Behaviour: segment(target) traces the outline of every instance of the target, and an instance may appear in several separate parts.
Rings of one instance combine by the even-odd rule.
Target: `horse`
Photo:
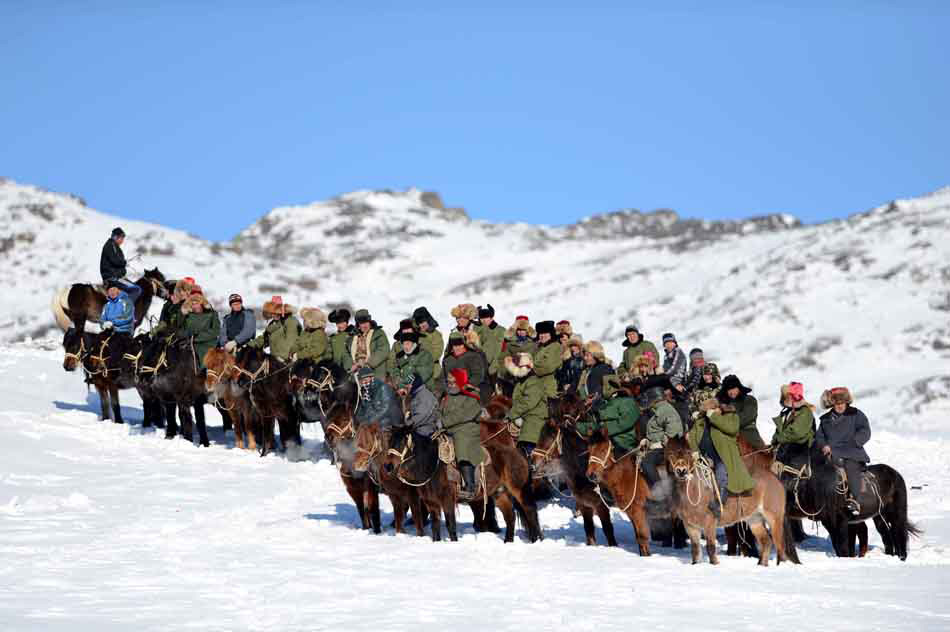
[[[585,414],[583,400],[572,394],[567,394],[560,399],[554,415],[543,427],[537,444],[531,454],[534,477],[538,479],[560,479],[565,481],[575,501],[576,508],[582,514],[587,545],[597,544],[593,518],[594,512],[598,515],[608,546],[617,546],[609,509],[597,492],[597,487],[587,478],[588,456],[589,452],[586,439],[579,434],[574,424]]]
[[[785,501],[785,488],[770,470],[754,466],[749,471],[756,484],[750,494],[742,496],[730,496],[721,511],[718,521],[708,505],[718,500],[714,471],[696,460],[688,443],[683,437],[674,437],[667,442],[664,454],[668,471],[674,479],[673,498],[674,510],[684,522],[692,544],[692,561],[694,565],[701,561],[700,532],[704,533],[710,564],[718,564],[718,543],[716,537],[717,524],[728,525],[745,521],[755,536],[760,550],[759,565],[767,567],[772,543],[776,547],[777,565],[786,560],[799,563],[793,539],[788,531]]]
[[[413,432],[409,426],[392,427],[390,434],[390,447],[385,454],[382,469],[388,475],[417,490],[421,503],[429,513],[432,541],[441,541],[441,523],[444,515],[446,529],[450,540],[457,541],[457,523],[455,513],[457,499],[457,486],[449,478],[448,466],[439,458],[438,440]],[[413,517],[419,530],[424,521],[421,512],[417,517],[415,513]]]
[[[341,403],[336,397],[345,399],[346,395],[339,392],[336,386],[345,384],[349,376],[345,370],[330,360],[314,361],[310,359],[296,361],[290,372],[290,386],[298,416],[302,422],[320,422],[324,435],[324,449],[332,464],[334,457],[328,433],[328,413]]]
[[[76,283],[57,292],[51,302],[51,308],[57,323],[65,330],[72,324],[79,332],[83,332],[87,320],[98,323],[103,309],[108,299],[103,289],[88,283]],[[136,283],[142,290],[134,304],[134,327],[138,327],[147,315],[154,295],[167,300],[169,293],[167,282],[163,274],[156,268],[145,270],[142,277]]]
[[[518,513],[527,529],[530,542],[544,540],[538,517],[536,501],[529,461],[516,445],[508,422],[503,420],[480,419],[480,441],[488,458],[480,466],[480,477],[484,479],[478,497],[472,501],[473,512],[478,504],[488,503],[488,496],[494,496],[497,505],[502,511],[506,524],[505,542],[513,542],[515,525],[514,512]],[[495,494],[489,491],[496,490]]]
[[[282,447],[285,452],[291,444],[302,445],[298,417],[294,407],[290,384],[290,373],[293,364],[283,361],[255,347],[244,346],[237,354],[233,370],[239,374],[237,386],[247,390],[252,405],[261,419],[263,434],[260,450],[262,457],[274,448],[274,420],[278,422]]]
[[[175,421],[175,411],[177,407],[181,425],[181,434],[187,441],[193,441],[193,427],[196,420],[201,446],[206,447],[210,445],[207,433],[203,406],[208,401],[205,385],[205,371],[201,368],[193,346],[188,339],[164,339],[154,341],[144,347],[138,365],[139,380],[148,383],[154,394],[164,404],[166,421],[165,439],[174,439],[179,429]],[[193,406],[195,415],[193,420],[191,410]]]
[[[204,364],[206,368],[205,386],[209,399],[222,413],[228,415],[231,419],[235,436],[235,446],[240,449],[257,450],[257,437],[262,431],[260,418],[251,403],[250,397],[246,389],[241,388],[238,384],[239,373],[235,369],[235,356],[221,348],[209,349],[204,358]]]
[[[378,423],[362,424],[357,432],[355,443],[356,452],[353,463],[354,470],[360,472],[369,472],[370,476],[390,499],[394,509],[394,525],[396,533],[404,533],[404,525],[407,510],[411,510],[417,536],[424,536],[424,524],[423,505],[419,489],[401,480],[392,470],[383,467],[385,457],[390,445],[390,429],[383,430]]]
[[[847,506],[841,474],[829,458],[813,447],[809,456],[809,466],[802,476],[792,476],[784,479],[791,488],[788,501],[788,511],[794,518],[810,518],[820,522],[828,533],[837,557],[854,557],[856,552],[853,539],[862,537],[860,528],[853,528],[871,518],[885,546],[885,553],[906,562],[908,536],[918,536],[923,532],[908,519],[906,483],[898,471],[885,464],[869,465],[864,475],[864,483],[857,493],[852,492],[861,507],[860,515],[852,516]],[[866,551],[866,535],[861,547]]]
[[[598,487],[603,483],[613,496],[618,507],[631,521],[638,544],[639,554],[643,556],[650,556],[650,526],[647,518],[646,503],[651,492],[645,477],[641,475],[639,464],[632,456],[635,452],[629,452],[618,459],[613,456],[613,445],[604,429],[600,429],[592,433],[589,442],[589,459],[586,475],[591,482]]]

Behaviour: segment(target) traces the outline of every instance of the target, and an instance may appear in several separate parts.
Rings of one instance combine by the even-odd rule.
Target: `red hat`
[[[517,321],[529,321],[529,320],[528,316],[524,315],[519,315],[514,319]]]
[[[798,382],[791,382],[788,386],[788,393],[792,400],[796,402],[804,400],[804,392],[803,385]]]
[[[194,286],[190,291],[190,295],[202,295],[203,293],[202,289],[198,286]]]
[[[283,303],[282,298],[282,297],[278,295],[275,295],[271,297],[271,302],[276,305],[280,305]]]
[[[196,284],[195,278],[188,276],[184,277],[183,277],[182,281],[192,285]]]
[[[466,369],[458,368],[451,370],[449,373],[455,380],[460,390],[460,394],[480,401],[480,395],[469,383],[469,377]]]
[[[557,326],[565,325],[569,325],[571,324],[570,321],[566,320],[561,320],[556,323]]]

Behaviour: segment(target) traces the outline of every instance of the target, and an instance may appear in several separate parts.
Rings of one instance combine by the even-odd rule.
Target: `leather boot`
[[[458,465],[462,480],[462,487],[460,491],[460,498],[466,499],[470,499],[474,497],[476,489],[475,470],[475,466],[468,462]]]

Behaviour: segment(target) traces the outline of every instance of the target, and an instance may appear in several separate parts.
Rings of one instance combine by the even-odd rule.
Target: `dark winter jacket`
[[[219,338],[220,322],[217,314],[210,307],[201,313],[193,312],[185,313],[179,333],[184,337],[192,337],[195,356],[199,367],[204,367],[204,357],[210,349],[214,348]]]
[[[394,425],[401,425],[405,420],[399,400],[394,390],[390,386],[380,379],[374,379],[362,394],[353,419],[359,424],[378,422],[382,428]]]
[[[437,399],[427,387],[423,385],[414,389],[411,396],[410,409],[410,418],[404,422],[410,426],[415,433],[431,437],[441,425],[439,418],[439,404]]]
[[[831,449],[833,458],[845,458],[867,463],[871,460],[863,447],[871,437],[871,431],[867,418],[863,412],[849,405],[843,414],[839,415],[833,409],[821,416],[820,423],[815,439],[818,450],[828,445]]]
[[[733,402],[740,420],[740,425],[739,434],[752,448],[759,449],[766,447],[766,444],[762,438],[757,428],[758,403],[755,397],[748,394],[741,395]]]
[[[575,356],[571,355],[568,359],[564,361],[556,373],[559,390],[563,392],[572,389],[577,389],[580,377],[584,370],[585,366],[582,355]]]
[[[113,238],[109,238],[105,243],[102,249],[100,260],[100,273],[104,282],[113,279],[121,279],[126,276],[126,267],[127,263],[123,251]]]
[[[688,377],[685,386],[687,393],[691,393],[695,390],[702,384],[703,368],[702,366],[692,366],[689,371]]]
[[[663,368],[663,372],[668,375],[673,386],[685,385],[687,378],[687,366],[688,362],[685,353],[677,346],[670,352],[664,350]]]
[[[254,312],[250,309],[244,308],[239,312],[230,311],[222,320],[221,329],[218,343],[222,346],[233,339],[240,346],[245,344],[255,337],[256,329],[256,322]]]
[[[603,386],[603,376],[615,373],[614,369],[608,363],[598,361],[591,367],[585,369],[586,379],[581,381],[579,395],[586,397],[595,397],[601,394]]]

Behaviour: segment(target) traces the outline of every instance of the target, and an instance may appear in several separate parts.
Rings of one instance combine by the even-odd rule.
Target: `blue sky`
[[[214,239],[229,238],[274,206],[322,199],[357,188],[422,188],[440,191],[447,204],[465,206],[475,218],[564,224],[593,213],[621,208],[673,208],[685,216],[719,218],[788,211],[810,222],[859,211],[897,197],[919,195],[950,183],[950,2],[895,2],[801,3],[793,10],[778,2],[720,3],[637,4],[477,3],[462,9],[450,3],[161,3],[0,2],[0,176],[82,195],[94,208],[174,226]]]

